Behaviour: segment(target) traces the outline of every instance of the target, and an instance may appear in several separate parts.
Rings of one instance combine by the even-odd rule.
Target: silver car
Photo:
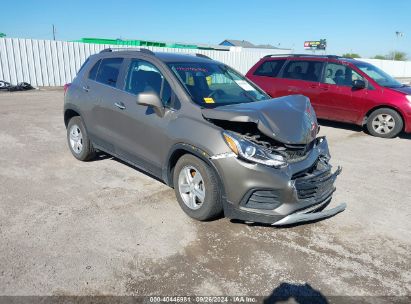
[[[71,84],[66,87],[64,110],[64,121],[67,128],[68,145],[75,158],[84,161],[93,159],[98,151],[103,151],[141,169],[175,189],[177,199],[182,209],[190,216],[198,220],[208,220],[221,216],[254,222],[266,223],[278,226],[318,220],[332,216],[345,209],[345,203],[331,209],[325,209],[330,202],[335,188],[334,183],[341,169],[332,170],[326,137],[316,137],[319,129],[315,113],[307,97],[298,95],[272,99],[257,86],[228,66],[199,54],[187,55],[167,53],[154,53],[146,49],[108,49],[89,57]]]

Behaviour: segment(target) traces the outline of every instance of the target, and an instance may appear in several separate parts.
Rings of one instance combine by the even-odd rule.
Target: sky
[[[286,48],[292,48],[296,52],[302,51],[305,40],[327,39],[327,53],[340,55],[349,52],[357,53],[364,57],[370,57],[379,54],[384,55],[394,50],[405,51],[411,58],[411,0],[372,1],[368,0],[355,1],[349,0],[340,1],[327,0],[289,0],[285,1],[267,0],[190,0],[143,0],[90,1],[86,0],[51,1],[28,0],[16,1],[6,10],[0,11],[0,31],[10,37],[40,39],[52,39],[52,23],[56,28],[56,40],[75,40],[85,37],[135,39],[157,41],[218,44],[225,39],[247,40],[256,44],[270,44]],[[403,37],[396,38],[396,30],[404,33]]]

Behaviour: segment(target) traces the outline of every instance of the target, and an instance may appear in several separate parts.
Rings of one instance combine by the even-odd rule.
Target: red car
[[[273,55],[265,56],[248,71],[246,77],[258,85],[272,97],[277,97],[294,94],[301,94],[309,97],[318,117],[324,119],[352,123],[362,126],[366,126],[370,134],[380,137],[389,138],[396,137],[402,130],[411,134],[411,87],[402,84],[383,71],[371,64],[357,60],[332,56],[296,55]]]

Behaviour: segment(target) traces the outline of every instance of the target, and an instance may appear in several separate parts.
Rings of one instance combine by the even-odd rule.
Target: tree
[[[392,51],[385,57],[388,59],[399,61],[406,61],[407,59],[407,54],[405,52],[397,51]]]
[[[0,38],[6,37],[6,34],[0,32]]]
[[[376,55],[372,58],[375,59],[380,59],[384,60],[387,59],[386,56],[380,55]]]
[[[346,53],[342,55],[343,57],[348,58],[361,58],[361,56],[359,54],[355,53]]]

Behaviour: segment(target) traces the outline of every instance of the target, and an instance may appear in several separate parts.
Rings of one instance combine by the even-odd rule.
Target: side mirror
[[[352,84],[352,87],[355,89],[364,89],[366,86],[366,84],[364,80],[356,79],[358,80],[354,80]]]
[[[151,107],[153,107],[155,112],[160,116],[162,117],[164,115],[165,111],[164,107],[160,98],[155,92],[145,92],[137,95],[137,104],[140,105]]]

